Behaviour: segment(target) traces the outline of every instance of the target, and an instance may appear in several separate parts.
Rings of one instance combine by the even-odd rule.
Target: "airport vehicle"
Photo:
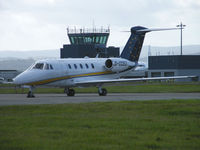
[[[65,91],[68,96],[75,96],[75,91],[72,87],[82,87],[95,86],[98,88],[98,92],[100,96],[104,96],[107,94],[107,90],[101,86],[106,83],[123,82],[137,81],[154,80],[176,79],[183,78],[189,78],[189,76],[160,77],[150,78],[141,78],[123,79],[119,77],[123,76],[133,69],[140,65],[138,62],[140,54],[144,39],[146,33],[152,31],[171,30],[175,28],[163,29],[149,29],[141,26],[131,27],[131,34],[119,58],[73,58],[62,59],[48,60],[39,60],[25,71],[13,79],[14,84],[21,85],[25,85],[29,87],[29,91],[27,97],[34,97],[34,88],[41,85],[52,86],[64,87]]]

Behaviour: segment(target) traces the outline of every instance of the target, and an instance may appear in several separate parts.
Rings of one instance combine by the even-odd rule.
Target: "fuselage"
[[[126,59],[120,58],[81,58],[77,59],[73,58],[69,58],[67,59],[58,59],[42,60],[38,61],[22,73],[15,78],[14,79],[14,83],[20,85],[26,85],[35,86],[44,85],[64,87],[71,87],[76,86],[76,82],[85,81],[108,79],[115,79],[119,78],[137,66],[137,64]]]

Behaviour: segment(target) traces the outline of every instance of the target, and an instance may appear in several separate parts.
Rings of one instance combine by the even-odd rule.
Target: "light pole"
[[[178,27],[180,27],[181,33],[180,48],[181,50],[181,56],[182,54],[182,28],[183,30],[186,25],[183,25],[181,21],[180,25],[175,26]]]

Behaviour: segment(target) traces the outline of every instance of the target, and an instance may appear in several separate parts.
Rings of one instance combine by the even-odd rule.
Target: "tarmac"
[[[26,94],[0,94],[0,106],[13,105],[29,105],[48,104],[55,104],[76,103],[82,103],[97,102],[101,102],[122,101],[136,101],[161,100],[182,99],[199,99],[200,101],[200,93],[110,93],[109,92],[107,96],[100,96],[96,93],[91,93],[93,94],[77,94],[73,97],[69,97],[65,94],[38,94],[34,95],[37,97],[33,98],[28,98],[27,99]]]

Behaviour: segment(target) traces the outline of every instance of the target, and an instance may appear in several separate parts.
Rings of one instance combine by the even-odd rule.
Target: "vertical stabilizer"
[[[139,59],[140,54],[142,47],[145,35],[146,32],[149,32],[144,30],[148,29],[147,28],[139,26],[135,26],[137,27],[132,27],[131,30],[131,35],[121,54],[121,57],[127,59],[131,61],[137,62]]]
[[[137,62],[139,59],[139,58],[141,51],[145,35],[147,32],[156,31],[174,30],[181,29],[179,28],[155,28],[150,29],[140,26],[136,26],[131,28],[131,35],[121,54],[121,58],[123,58],[127,59],[131,61]]]

